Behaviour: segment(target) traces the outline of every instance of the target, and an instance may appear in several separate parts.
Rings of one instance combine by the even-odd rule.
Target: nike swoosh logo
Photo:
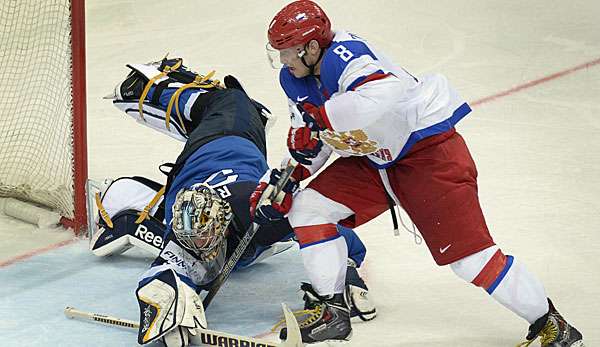
[[[309,96],[300,97],[299,95],[297,98],[297,102],[301,102],[309,98],[307,97]]]
[[[449,244],[449,245],[443,248],[440,248],[439,252],[440,250],[440,253],[444,254],[442,253],[444,253],[450,248],[452,244]]]

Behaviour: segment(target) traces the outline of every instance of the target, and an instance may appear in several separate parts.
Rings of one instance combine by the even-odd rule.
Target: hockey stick
[[[254,237],[260,226],[259,224],[253,222],[247,230],[243,238],[242,238],[218,277],[214,281],[203,301],[204,308],[206,309],[229,276],[231,272]],[[270,203],[281,191],[291,176],[296,166],[295,160],[294,162],[291,158],[284,169],[278,182],[274,185],[269,185],[262,194],[257,204],[257,208]]]
[[[234,346],[256,346],[273,347],[277,346],[282,347],[302,347],[302,345],[298,324],[293,314],[285,304],[282,304],[288,330],[288,338],[280,343],[276,343],[269,341],[246,336],[234,335],[223,332],[200,328],[196,328],[200,335],[200,338],[203,344],[212,344],[211,341],[218,341],[219,345]],[[130,320],[89,312],[81,311],[71,307],[66,307],[64,313],[66,317],[87,320],[102,324],[139,330],[139,323]]]

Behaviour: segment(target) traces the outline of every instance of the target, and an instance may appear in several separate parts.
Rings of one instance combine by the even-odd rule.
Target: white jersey
[[[281,71],[280,82],[288,97],[291,104],[307,102],[319,107],[329,127],[320,133],[321,140],[331,148],[323,151],[308,169],[312,174],[324,163],[332,150],[343,156],[367,156],[376,167],[383,168],[390,166],[405,155],[415,143],[424,138],[447,131],[471,110],[442,75],[430,75],[419,78],[413,76],[401,67],[396,65],[358,36],[344,31],[336,31],[332,44],[324,53],[320,69],[320,78],[310,76],[300,79],[296,78],[285,68]],[[292,119],[292,127],[303,126],[302,120]]]

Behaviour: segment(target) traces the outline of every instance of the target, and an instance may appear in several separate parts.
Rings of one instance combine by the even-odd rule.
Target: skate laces
[[[539,336],[541,345],[543,347],[547,346],[557,338],[558,334],[558,326],[554,324],[549,320],[545,326],[536,337],[531,340],[526,341],[519,344],[515,347],[526,347],[531,345]]]
[[[316,321],[320,318],[323,308],[324,304],[319,304],[313,309],[306,309],[294,311],[292,313],[296,318],[298,322],[300,328],[308,326]],[[271,328],[271,332],[275,333],[279,328],[285,324],[285,318],[280,320]],[[306,316],[308,317],[301,321],[297,318],[305,317]]]

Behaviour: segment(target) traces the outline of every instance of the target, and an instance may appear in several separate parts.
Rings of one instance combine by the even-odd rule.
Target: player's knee
[[[501,281],[512,265],[512,256],[505,256],[497,246],[493,246],[476,253],[468,256],[450,264],[450,266],[457,276],[474,285],[482,288],[491,294]]]
[[[335,223],[353,214],[353,211],[339,203],[326,197],[314,189],[307,188],[297,193],[294,197],[291,209],[288,214],[288,219],[293,228],[300,226]]]
[[[315,205],[315,199],[319,199],[320,194],[312,189],[309,188],[298,191],[298,193],[294,195],[293,203],[291,208],[290,213],[306,210],[307,208],[310,209]]]

